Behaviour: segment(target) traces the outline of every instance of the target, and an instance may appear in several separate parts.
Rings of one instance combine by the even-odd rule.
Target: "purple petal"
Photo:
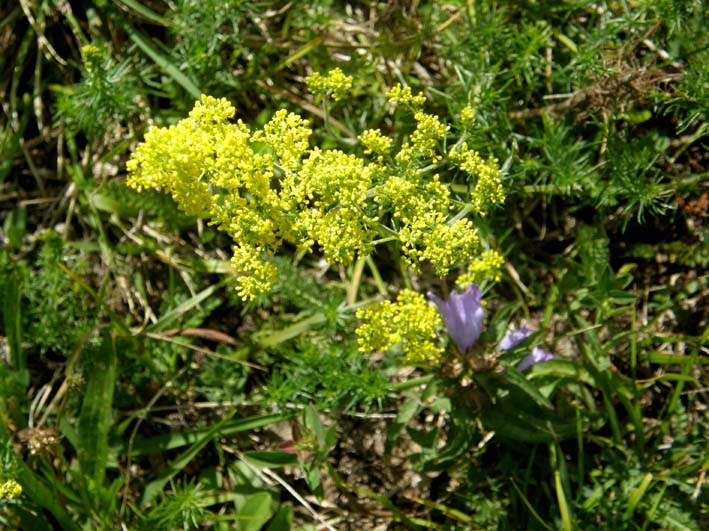
[[[531,353],[527,356],[516,366],[519,371],[524,371],[537,364],[542,362],[551,361],[554,357],[552,353],[544,349],[538,347],[534,347]]]
[[[499,350],[503,351],[511,349],[515,347],[534,332],[533,330],[527,328],[526,326],[522,326],[519,330],[507,333],[501,341],[499,345]]]
[[[443,301],[440,297],[432,293],[427,294],[431,301],[435,303],[445,322],[449,334],[459,350],[463,353],[471,349],[478,339],[482,330],[482,323],[484,316],[484,310],[482,306],[480,288],[475,284],[470,284],[462,295],[456,292],[452,293],[447,301]]]

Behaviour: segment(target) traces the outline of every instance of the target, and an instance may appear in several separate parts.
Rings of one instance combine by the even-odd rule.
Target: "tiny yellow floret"
[[[84,63],[84,65],[89,71],[94,70],[97,65],[102,59],[102,52],[100,48],[94,44],[89,44],[82,46],[81,53]]]
[[[398,84],[390,89],[386,96],[391,103],[397,103],[402,104],[416,110],[420,109],[425,104],[426,100],[425,95],[420,92],[415,95],[412,92],[411,88],[408,86],[405,87],[400,84]]]
[[[475,111],[472,106],[468,104],[461,110],[460,117],[460,123],[466,126],[472,124],[475,119]]]
[[[336,102],[346,98],[350,94],[353,78],[347,75],[339,68],[334,68],[324,76],[317,72],[306,78],[306,83],[309,90],[313,95],[320,96],[331,96]]]
[[[419,269],[421,263],[428,261],[442,277],[456,264],[472,260],[478,249],[478,238],[477,231],[469,220],[459,220],[453,223],[449,222],[451,206],[449,188],[439,180],[439,175],[434,175],[432,181],[422,184],[416,180],[394,176],[375,191],[377,202],[391,207],[393,219],[398,227],[398,237],[402,245],[403,257],[407,264],[415,270]]]
[[[384,136],[380,130],[376,129],[368,129],[358,136],[358,140],[364,147],[364,153],[368,155],[374,154],[378,155],[380,162],[385,157],[389,155],[391,150],[392,142],[391,138]]]
[[[437,331],[442,325],[441,317],[436,308],[428,304],[422,294],[406,289],[400,292],[395,303],[384,301],[367,306],[357,311],[357,318],[363,322],[357,330],[359,349],[365,353],[387,350],[400,343],[406,362],[411,364],[439,362],[443,354],[443,350],[437,342]]]
[[[485,280],[490,280],[496,282],[501,281],[502,271],[502,267],[505,262],[504,257],[494,250],[490,250],[483,253],[469,264],[466,272],[457,279],[456,284],[461,287],[465,287],[473,283],[479,284]]]
[[[12,500],[18,498],[22,494],[23,490],[21,485],[16,481],[11,479],[0,483],[0,500],[5,499]]]
[[[449,128],[441,122],[437,116],[420,112],[416,112],[414,116],[417,123],[416,129],[411,136],[411,143],[416,151],[424,157],[431,159],[434,163],[439,161],[442,158],[436,154],[436,150],[438,143],[442,140]]]
[[[506,197],[502,181],[502,175],[496,159],[492,157],[484,161],[478,152],[468,148],[467,144],[463,143],[460,148],[450,153],[450,159],[458,164],[461,169],[477,180],[471,194],[471,203],[476,213],[482,217],[486,216],[491,208],[504,202]]]

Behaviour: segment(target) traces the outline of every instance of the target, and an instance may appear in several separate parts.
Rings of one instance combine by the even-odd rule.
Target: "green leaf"
[[[27,212],[25,207],[19,207],[11,211],[10,211],[5,220],[3,227],[11,248],[18,249],[22,246],[22,241],[26,231]]]
[[[404,402],[397,413],[396,419],[396,423],[399,424],[405,425],[418,413],[419,409],[419,403],[420,403],[418,398],[414,398],[408,400]]]
[[[293,513],[293,508],[289,505],[281,505],[268,526],[267,531],[290,531],[292,527]]]
[[[572,527],[571,516],[568,502],[562,485],[560,473],[557,469],[554,472],[554,484],[561,517],[564,531],[571,531]]]
[[[96,352],[93,369],[87,384],[85,392],[78,424],[78,455],[82,471],[86,476],[92,480],[96,488],[102,487],[104,480],[108,454],[108,434],[110,429],[113,398],[116,376],[117,357],[114,339],[110,333],[106,330],[100,350]]]
[[[44,480],[39,477],[23,462],[18,460],[16,474],[16,478],[23,488],[23,494],[27,496],[35,503],[39,506],[48,510],[56,520],[61,529],[68,531],[80,531],[80,527],[74,523],[64,507],[65,501],[59,498],[57,489],[50,487]]]
[[[29,511],[25,510],[21,505],[18,504],[13,506],[13,512],[18,516],[22,529],[30,529],[33,531],[53,531],[53,526],[45,520],[44,515],[40,512],[37,514],[33,514]]]
[[[240,531],[259,531],[265,523],[269,520],[272,514],[272,498],[267,492],[259,492],[249,497],[243,506],[238,516]]]
[[[395,443],[399,437],[403,429],[418,412],[420,407],[418,398],[411,398],[404,402],[397,413],[397,416],[395,420],[388,429],[385,444],[385,456],[390,456]]]
[[[318,411],[313,406],[307,406],[304,411],[304,422],[305,426],[313,435],[320,444],[325,440],[325,432],[320,420]]]
[[[709,365],[709,356],[689,356],[685,355],[669,354],[655,351],[655,352],[640,353],[640,357],[652,363],[667,365]]]
[[[507,382],[519,390],[534,402],[541,407],[548,410],[552,410],[553,406],[546,397],[543,396],[537,388],[531,383],[517,370],[508,370],[506,374]]]
[[[566,360],[553,360],[536,365],[531,368],[526,376],[531,380],[542,377],[566,378],[575,381],[587,384],[593,387],[598,387],[598,384],[590,371],[577,362]]]
[[[89,195],[89,202],[97,209],[112,214],[119,218],[131,215],[135,211],[125,202],[121,202],[110,194],[97,192]]]
[[[459,417],[451,424],[449,433],[444,447],[437,450],[433,458],[427,461],[424,466],[425,471],[441,471],[451,466],[469,450],[471,445],[472,439],[473,428],[469,422]],[[428,447],[433,449],[438,441],[438,436],[430,442]],[[414,440],[425,449],[426,447],[422,443]]]
[[[163,70],[175,81],[184,88],[187,93],[197,100],[201,97],[201,92],[193,80],[181,71],[173,64],[161,54],[157,50],[149,41],[128,24],[126,26],[132,29],[130,36],[131,40]]]
[[[431,450],[435,448],[440,436],[439,430],[435,428],[433,429],[416,429],[412,427],[407,427],[407,433],[413,442],[424,449]]]
[[[0,307],[2,312],[4,328],[10,352],[10,358],[14,369],[19,370],[25,370],[27,365],[26,361],[26,357],[22,349],[21,302],[22,275],[16,270],[9,274],[3,290],[3,303]]]
[[[324,40],[324,35],[317,36],[297,49],[288,56],[278,63],[274,69],[274,72],[277,72],[288,66],[294,62],[310,53],[314,49],[321,45]]]
[[[321,475],[319,467],[319,463],[312,461],[303,464],[303,472],[308,486],[315,497],[319,500],[323,499],[324,494]]]
[[[337,426],[333,423],[327,430],[324,438],[320,445],[317,455],[316,460],[320,463],[325,461],[331,450],[334,446],[336,441],[337,430]]]
[[[626,521],[631,519],[639,504],[645,494],[653,479],[653,473],[647,473],[644,477],[639,486],[633,489],[628,499],[627,507],[622,517]]]
[[[501,437],[523,442],[546,442],[570,438],[576,434],[576,423],[571,421],[566,422],[558,421],[552,421],[543,417],[538,418],[528,413],[513,410],[510,406],[495,406],[484,410],[482,416],[482,422],[488,430],[494,431]]]
[[[308,331],[314,326],[323,323],[327,319],[325,315],[319,313],[305,318],[281,330],[272,330],[255,332],[251,338],[258,343],[261,348],[267,349],[278,345],[286,341],[294,338]]]
[[[433,402],[427,408],[434,412],[448,412],[452,411],[452,404],[450,398],[440,397],[442,398],[438,398]]]
[[[244,454],[245,458],[251,463],[259,467],[266,468],[274,468],[286,466],[297,465],[298,463],[298,459],[296,455],[287,452],[279,451],[251,451]]]

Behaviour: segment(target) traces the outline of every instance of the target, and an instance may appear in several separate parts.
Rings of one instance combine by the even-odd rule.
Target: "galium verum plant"
[[[288,242],[301,251],[320,251],[329,263],[349,264],[372,253],[376,245],[398,244],[404,262],[416,271],[427,262],[442,277],[455,266],[473,262],[480,252],[477,230],[466,214],[471,212],[482,216],[505,199],[500,170],[495,159],[484,159],[464,143],[443,142],[451,129],[439,117],[424,112],[425,96],[399,84],[386,95],[391,103],[405,107],[413,116],[417,126],[396,150],[392,139],[375,129],[364,131],[358,138],[364,155],[349,154],[337,149],[324,150],[310,145],[312,130],[307,120],[296,114],[279,109],[261,129],[253,130],[240,120],[232,121],[237,110],[226,100],[203,95],[186,118],[173,126],[152,128],[128,160],[128,185],[138,190],[156,188],[170,194],[183,211],[205,219],[230,235],[234,242],[232,264],[239,274],[237,289],[243,300],[251,300],[269,292],[276,278],[276,266],[269,260]],[[320,96],[342,99],[352,80],[337,69],[326,75],[317,74],[307,80],[310,90]],[[471,185],[468,201],[455,200],[441,173],[448,168],[465,172]],[[418,304],[414,295],[402,294],[408,304]],[[430,359],[432,350],[425,351],[412,358]]]

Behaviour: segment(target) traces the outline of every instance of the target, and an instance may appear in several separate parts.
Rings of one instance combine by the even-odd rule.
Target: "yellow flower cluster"
[[[504,257],[495,251],[491,250],[483,253],[479,257],[472,261],[468,267],[466,272],[457,279],[456,284],[461,287],[466,287],[471,283],[475,283],[479,284],[484,280],[491,280],[495,282],[500,282],[502,273],[501,270],[504,263]]]
[[[449,223],[449,213],[451,208],[449,188],[440,182],[438,175],[434,175],[432,180],[422,185],[416,178],[392,177],[375,192],[376,201],[391,208],[394,227],[398,232],[398,238],[402,245],[403,257],[412,268],[418,269],[420,263],[429,261],[439,275],[444,275],[456,264],[470,260],[478,250],[478,238],[477,231],[469,220],[465,219]]]
[[[255,142],[262,142],[269,145],[275,152],[278,158],[279,166],[287,171],[296,171],[300,166],[302,158],[309,147],[309,139],[312,132],[307,121],[293,113],[288,113],[284,108],[275,113],[271,120],[265,125],[262,131],[256,131],[251,139]]]
[[[255,139],[243,122],[229,123],[236,110],[225,100],[203,95],[187,118],[170,127],[150,129],[127,163],[129,173],[127,184],[136,189],[157,188],[171,194],[180,208],[188,214],[209,219],[232,237],[236,243],[232,263],[241,276],[238,284],[241,297],[254,298],[268,291],[275,278],[275,267],[262,259],[263,255],[273,254],[279,247],[283,238],[289,236],[288,205],[272,185],[277,167],[286,172],[295,171],[307,146],[310,131],[299,116],[278,112]],[[255,142],[266,144],[266,153],[254,151]]]
[[[440,122],[438,117],[418,111],[414,115],[417,125],[410,138],[410,142],[405,144],[400,150],[396,157],[397,162],[404,165],[411,162],[414,159],[424,158],[429,159],[434,163],[439,162],[443,158],[435,152],[439,143],[448,131],[449,127]]]
[[[93,44],[86,44],[81,49],[81,53],[85,66],[89,71],[94,69],[97,64],[99,64],[102,59],[102,53],[101,49],[97,46]]]
[[[339,101],[345,98],[349,95],[352,85],[353,78],[344,74],[340,68],[334,68],[324,76],[317,72],[306,78],[306,83],[308,88],[311,93],[317,96],[331,96],[335,101]]]
[[[417,126],[411,137],[411,141],[415,148],[424,156],[430,158],[435,162],[441,158],[436,155],[436,148],[439,141],[443,139],[449,127],[441,123],[438,117],[433,115],[421,112],[417,112],[414,117],[417,122]]]
[[[360,135],[358,137],[358,141],[365,147],[364,152],[367,156],[373,154],[378,155],[379,162],[383,161],[385,157],[389,155],[391,150],[392,142],[390,138],[383,135],[380,130],[370,129],[365,131]]]
[[[263,258],[274,254],[286,240],[305,250],[317,245],[331,263],[351,263],[357,254],[368,254],[379,231],[376,205],[368,204],[368,192],[385,177],[379,167],[337,150],[324,151],[309,148],[310,129],[306,121],[294,114],[281,110],[259,131],[252,132],[240,121],[235,124],[227,122],[236,112],[226,100],[203,96],[186,119],[171,127],[152,129],[132,155],[127,165],[129,172],[128,185],[137,189],[158,188],[168,192],[186,213],[206,218],[230,235],[235,242],[232,264],[241,275],[237,286],[243,299],[252,299],[269,291],[276,278],[275,266]]]
[[[368,192],[384,176],[376,165],[366,164],[363,160],[336,150],[322,151],[315,147],[305,161],[296,181],[286,184],[289,195],[295,199],[299,213],[294,223],[297,233],[307,237],[300,242],[301,247],[309,250],[316,242],[320,247],[326,260],[331,263],[351,263],[357,255],[368,255],[372,249],[372,241],[378,234],[378,220],[368,198]]]
[[[11,500],[15,499],[21,495],[23,490],[20,484],[14,480],[10,479],[0,483],[0,500],[5,499]]]
[[[357,311],[357,318],[363,322],[357,330],[359,348],[363,352],[383,351],[399,344],[407,362],[412,364],[423,363],[435,363],[441,360],[443,350],[437,343],[437,329],[442,326],[442,320],[436,308],[428,304],[423,295],[411,290],[402,290],[398,296],[396,302],[384,301],[367,306]]]
[[[505,202],[505,192],[502,183],[502,176],[496,158],[491,158],[486,161],[482,159],[478,152],[468,148],[467,144],[463,143],[460,148],[451,152],[449,156],[453,161],[458,163],[460,168],[470,175],[476,178],[476,183],[471,195],[471,202],[475,212],[484,218],[492,206],[499,205]]]
[[[402,104],[416,110],[420,109],[425,104],[426,100],[425,95],[420,92],[415,95],[412,92],[411,88],[407,86],[403,88],[402,84],[398,84],[390,89],[386,96],[391,103],[397,103]]]
[[[475,111],[472,106],[468,104],[461,110],[460,117],[460,123],[466,126],[472,124],[475,118]]]
[[[302,251],[320,251],[328,262],[350,264],[358,257],[370,254],[378,241],[398,240],[405,261],[416,270],[426,261],[442,276],[458,264],[472,261],[478,250],[478,234],[468,219],[452,219],[454,205],[447,185],[421,168],[441,159],[437,151],[449,128],[436,117],[420,111],[425,99],[422,93],[414,96],[408,87],[397,86],[389,94],[390,99],[410,107],[418,125],[397,155],[391,157],[392,140],[377,130],[366,130],[359,138],[366,154],[377,156],[374,162],[336,150],[324,150],[310,147],[311,128],[304,118],[281,109],[260,129],[252,131],[240,119],[234,123],[235,108],[226,100],[203,95],[187,118],[169,127],[151,129],[129,158],[127,184],[137,190],[158,189],[170,194],[184,212],[210,221],[235,241],[232,265],[240,275],[236,286],[243,299],[254,299],[270,291],[277,273],[271,259],[286,242]],[[505,199],[495,161],[485,162],[465,145],[451,154],[464,170],[478,176],[472,205],[483,215],[488,206]],[[344,90],[348,83],[339,71],[309,81],[317,90],[330,91]]]
[[[212,206],[211,177],[223,180],[229,175],[213,175],[218,167],[238,166],[235,160],[240,156],[244,160],[246,155],[237,148],[246,144],[247,128],[241,122],[232,126],[225,126],[224,121],[233,116],[235,111],[226,101],[203,96],[185,120],[166,128],[152,128],[146,135],[143,143],[138,146],[127,163],[127,168],[130,174],[126,183],[139,191],[150,188],[158,188],[170,194],[180,207],[189,215],[208,217]],[[233,176],[238,180],[238,173]]]

